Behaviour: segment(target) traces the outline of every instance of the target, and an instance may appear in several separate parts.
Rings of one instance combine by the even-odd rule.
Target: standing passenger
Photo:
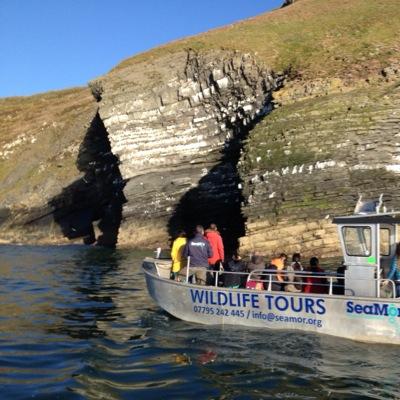
[[[210,264],[210,269],[215,270],[219,269],[219,264],[224,262],[224,247],[223,243],[222,238],[217,228],[216,224],[212,223],[209,227],[205,232],[205,238],[209,241],[213,254],[208,260],[209,266]]]
[[[207,239],[204,238],[204,228],[200,225],[196,225],[195,236],[188,241],[184,249],[183,254],[184,257],[190,257],[190,267],[189,271],[190,275],[194,274],[196,278],[196,282],[200,285],[205,285],[206,283],[208,264],[208,259],[212,257],[213,253],[210,245]],[[187,267],[185,267],[179,271],[179,278],[182,280],[186,278],[187,271]]]
[[[205,238],[209,241],[213,254],[213,256],[208,259],[209,267],[210,271],[219,271],[224,261],[224,248],[222,238],[217,228],[216,224],[212,223],[209,227],[205,232]],[[208,277],[209,279],[209,284],[214,284],[215,280],[215,273],[210,273]]]
[[[400,243],[397,243],[396,250],[395,254],[391,262],[390,269],[388,274],[387,279],[396,281],[395,282],[396,292],[396,297],[400,297],[400,273],[399,269],[400,247]]]
[[[178,276],[179,271],[186,265],[186,260],[183,255],[183,251],[185,246],[187,242],[186,236],[184,231],[180,231],[176,239],[174,240],[171,251],[172,265],[172,274],[171,278],[176,280]]]

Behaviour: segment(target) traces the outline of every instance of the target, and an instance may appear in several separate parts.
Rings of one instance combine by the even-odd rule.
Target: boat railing
[[[246,276],[246,282],[253,281],[264,283],[264,290],[269,291],[273,291],[273,284],[281,284],[283,285],[292,284],[296,286],[308,286],[327,287],[327,295],[334,295],[334,288],[342,288],[344,296],[353,296],[356,294],[350,289],[344,287],[345,278],[344,275],[338,274],[331,275],[324,273],[312,273],[309,271],[294,271],[267,269],[254,270],[250,272],[240,272],[228,271],[222,268],[221,269],[207,271],[214,276],[214,284],[217,288],[219,283],[219,278],[221,274],[230,274],[238,276]],[[396,284],[393,280],[382,278],[372,280],[380,287],[385,284],[390,286],[390,298],[396,298]],[[189,282],[190,272],[190,258],[188,258],[186,269],[186,282]],[[310,278],[321,279],[317,282],[310,281],[305,278]],[[158,275],[162,275],[158,265],[155,262]],[[371,279],[366,279],[358,278],[359,281],[371,282]],[[379,293],[378,298],[384,297],[389,299],[389,296],[383,296]],[[344,282],[340,285],[336,284],[341,281]],[[327,280],[325,282],[321,281],[323,279]],[[302,288],[299,292],[303,292]]]
[[[341,285],[346,296],[355,296],[354,292],[350,289],[346,289],[344,286],[345,277],[342,275],[328,275],[325,273],[312,273],[308,271],[300,271],[272,270],[264,269],[262,270],[254,270],[250,272],[235,272],[223,270],[212,271],[210,272],[215,274],[214,281],[215,286],[218,286],[219,278],[219,274],[231,274],[241,276],[247,275],[246,281],[254,281],[263,283],[266,291],[272,291],[273,284],[284,284],[282,285],[292,284],[298,286],[311,286],[324,287],[328,288],[328,295],[334,295],[333,290],[338,281],[344,281]],[[394,281],[388,279],[381,278],[372,280],[380,285],[388,283],[391,288],[391,298],[396,298],[396,286]],[[309,278],[326,279],[326,282],[316,282],[304,280],[304,278]],[[369,279],[364,279],[360,278],[359,281],[372,281]],[[279,280],[278,275],[283,279]],[[291,275],[292,279],[288,279]]]

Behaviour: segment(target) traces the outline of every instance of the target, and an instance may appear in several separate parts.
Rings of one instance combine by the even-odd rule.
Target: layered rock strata
[[[247,220],[246,236],[241,241],[242,248],[273,252],[296,251],[326,256],[339,254],[339,245],[335,227],[331,223],[331,216],[352,213],[359,194],[363,194],[364,198],[376,198],[383,192],[387,209],[398,208],[400,197],[400,92],[398,83],[395,79],[378,87],[370,87],[313,98],[304,99],[283,105],[268,116],[250,134],[242,159],[240,168],[244,183],[245,204],[243,210]]]
[[[307,254],[338,255],[338,244],[335,228],[330,222],[330,216],[351,212],[360,192],[366,197],[376,197],[383,191],[388,208],[399,206],[399,171],[400,99],[397,66],[387,67],[373,84],[339,86],[337,80],[309,82],[305,89],[293,82],[282,88],[283,78],[257,63],[254,57],[236,52],[220,51],[200,53],[184,51],[118,68],[91,84],[92,96],[86,88],[22,99],[3,100],[1,114],[0,171],[2,182],[0,221],[0,234],[4,240],[61,242],[63,238],[84,238],[85,242],[113,246],[117,243],[139,246],[165,245],[178,228],[192,229],[195,224],[215,222],[219,225],[228,248],[235,248],[239,237],[242,249],[267,253],[300,251]],[[19,106],[24,113],[14,113]],[[13,168],[21,163],[25,168]]]
[[[99,112],[108,133],[113,153],[119,158],[122,177],[127,183],[124,192],[128,201],[123,210],[124,223],[121,228],[120,238],[122,242],[132,241],[138,245],[164,242],[180,228],[192,229],[196,223],[217,222],[229,246],[234,247],[239,236],[244,236],[244,220],[240,209],[241,199],[240,179],[237,173],[236,166],[240,153],[241,141],[247,134],[249,127],[261,117],[269,112],[272,92],[279,86],[281,78],[260,67],[250,55],[222,51],[203,54],[187,51],[158,59],[156,63],[139,63],[127,69],[119,69],[91,84],[95,95],[99,101]]]

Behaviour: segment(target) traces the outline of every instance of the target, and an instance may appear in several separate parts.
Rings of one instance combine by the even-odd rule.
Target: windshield
[[[356,256],[367,257],[371,255],[371,228],[367,226],[353,226],[349,227],[343,227],[342,231],[347,255],[352,256]]]

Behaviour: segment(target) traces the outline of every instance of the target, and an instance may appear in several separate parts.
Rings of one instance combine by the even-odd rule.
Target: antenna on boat
[[[380,210],[383,204],[383,193],[381,193],[379,197],[379,200],[377,204],[376,205],[375,209],[377,214],[381,213],[380,212]]]
[[[382,193],[379,197],[379,201],[373,200],[362,200],[362,194],[360,194],[354,210],[354,214],[362,214],[375,213],[379,214],[381,208],[383,204],[383,195]]]

